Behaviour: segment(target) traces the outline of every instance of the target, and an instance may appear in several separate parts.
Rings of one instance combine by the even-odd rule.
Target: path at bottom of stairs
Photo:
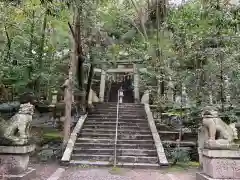
[[[139,180],[149,180],[147,179],[156,180],[194,180],[196,179],[196,175],[197,169],[190,169],[182,171],[173,171],[167,169],[167,168],[163,170],[141,169],[137,169],[117,168],[94,168],[88,167],[90,168],[84,167],[86,168],[78,167],[68,167],[63,170],[64,167],[60,167],[53,173],[54,174],[49,176],[50,178],[46,180],[52,180],[51,178],[55,174],[54,180],[79,180],[77,179],[86,180]],[[60,172],[59,170],[61,168],[61,172],[58,178],[57,173]]]

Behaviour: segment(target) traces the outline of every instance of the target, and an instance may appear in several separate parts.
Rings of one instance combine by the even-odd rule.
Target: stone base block
[[[217,178],[219,179],[211,178],[211,177],[199,172],[197,172],[196,175],[196,180],[240,180],[239,178],[230,179],[226,179],[225,177],[225,179],[221,179]]]
[[[202,164],[203,166],[203,173],[208,176],[214,179],[240,179],[240,150],[214,150],[204,149],[203,152]]]
[[[31,180],[35,178],[36,178],[36,170],[32,168],[28,168],[26,171],[20,174],[14,175],[0,175],[0,179],[9,180]]]
[[[11,174],[18,174],[26,171],[28,167],[29,161],[29,155],[27,154],[19,154],[21,155],[15,154],[0,154],[0,166],[7,172]]]
[[[29,153],[33,151],[35,147],[34,145],[27,145],[23,146],[0,146],[0,166],[3,171],[9,173],[7,174],[17,175],[27,171],[28,167],[29,159]]]

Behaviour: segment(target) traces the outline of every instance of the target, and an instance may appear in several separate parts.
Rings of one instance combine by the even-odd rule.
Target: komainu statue
[[[30,122],[32,121],[32,117],[34,113],[34,106],[30,103],[24,103],[26,104],[21,104],[18,112],[13,116],[12,116],[10,120],[6,121],[4,119],[0,118],[0,145],[23,145],[28,143],[29,139],[29,132]]]
[[[228,125],[220,118],[217,110],[213,107],[206,107],[204,111],[203,109],[202,116],[202,124],[200,128],[199,127],[198,138],[198,149],[200,165],[202,162],[202,152],[204,148],[209,149],[233,149],[238,148],[238,145],[234,143],[234,140],[239,138],[238,137],[237,130],[234,123]]]

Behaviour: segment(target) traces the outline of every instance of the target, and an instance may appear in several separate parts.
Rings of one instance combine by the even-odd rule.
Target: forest
[[[224,103],[230,100],[231,104],[239,104],[239,56],[238,52],[239,18],[238,5],[227,4],[216,0],[204,3],[197,1],[188,1],[183,4],[176,6],[157,5],[155,0],[148,3],[144,1],[94,1],[86,3],[82,2],[78,4],[59,1],[30,0],[28,1],[5,1],[1,2],[1,96],[3,101],[16,96],[23,92],[30,91],[46,94],[53,89],[61,86],[68,72],[70,53],[73,45],[71,41],[72,36],[70,27],[77,13],[74,8],[81,8],[79,20],[80,24],[81,46],[84,63],[91,63],[100,67],[103,62],[111,65],[120,60],[142,60],[143,66],[148,70],[141,73],[142,80],[150,82],[149,86],[154,86],[158,80],[167,84],[170,80],[175,84],[185,84],[192,101],[197,104],[208,103]]]

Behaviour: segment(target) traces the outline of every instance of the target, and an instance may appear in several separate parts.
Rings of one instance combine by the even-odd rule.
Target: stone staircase
[[[95,110],[93,113],[89,114],[80,132],[77,137],[70,160],[70,164],[77,165],[112,166],[114,161],[114,148],[116,128],[116,121],[117,103],[100,103],[95,105]],[[119,105],[119,113],[118,136],[116,152],[117,166],[132,167],[159,167],[159,161],[151,130],[150,130],[143,104],[138,104],[124,103]]]
[[[157,123],[156,122],[156,126],[163,145],[165,152],[170,152],[174,150],[178,145],[181,150],[188,151],[188,152],[192,161],[198,161],[197,144],[197,134],[193,132],[186,132],[182,133],[181,141],[180,142],[176,141],[179,139],[179,131],[165,124]],[[169,153],[166,153],[167,155],[168,160],[170,160]]]

